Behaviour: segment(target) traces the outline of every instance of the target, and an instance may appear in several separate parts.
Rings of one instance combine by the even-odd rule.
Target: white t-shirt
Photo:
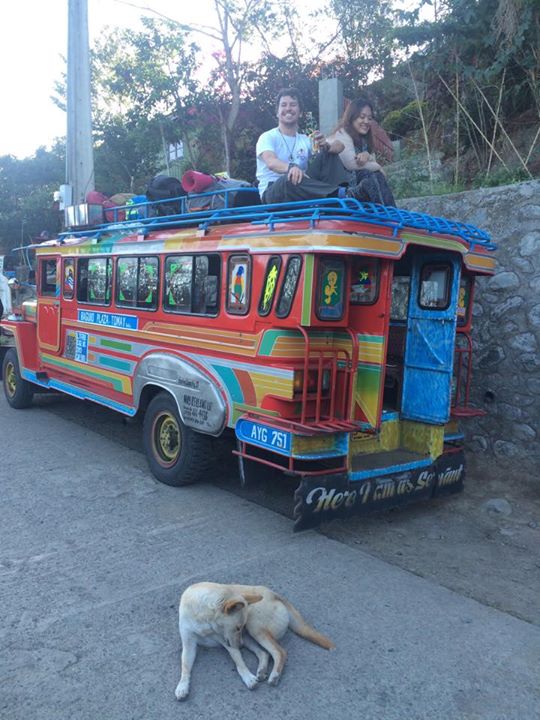
[[[8,279],[0,271],[0,300],[3,306],[4,314],[7,315],[11,313],[12,306],[11,303],[11,290],[8,284]]]
[[[277,127],[263,133],[258,139],[256,147],[257,170],[256,175],[259,182],[258,187],[261,198],[270,182],[274,182],[282,175],[271,170],[261,158],[261,154],[266,151],[272,151],[282,161],[288,163],[296,163],[302,170],[306,171],[311,151],[311,141],[306,134],[296,133],[295,137],[282,134]]]

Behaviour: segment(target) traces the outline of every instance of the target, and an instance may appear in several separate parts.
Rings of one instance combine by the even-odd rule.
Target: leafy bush
[[[507,169],[503,167],[499,167],[488,175],[484,174],[477,175],[472,182],[472,188],[491,187],[512,184],[525,181],[529,179],[529,177],[523,168]]]
[[[421,128],[421,120],[418,103],[416,99],[400,109],[389,112],[382,121],[381,125],[387,132],[400,137],[404,137],[408,133]],[[420,102],[423,113],[427,111],[427,102]]]

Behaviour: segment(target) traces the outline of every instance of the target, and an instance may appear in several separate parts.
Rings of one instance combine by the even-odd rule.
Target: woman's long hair
[[[369,107],[373,116],[373,107],[370,101],[363,97],[359,97],[349,103],[334,131],[343,130],[350,135],[355,146],[360,146],[366,141],[369,153],[373,151],[373,143],[371,130],[365,135],[361,135],[353,128],[353,123],[360,114],[364,108]]]

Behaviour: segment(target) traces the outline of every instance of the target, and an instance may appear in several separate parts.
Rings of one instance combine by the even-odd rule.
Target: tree
[[[394,3],[389,0],[331,0],[329,7],[329,15],[337,21],[337,32],[334,44],[343,48],[346,63],[349,67],[349,73],[354,73],[356,77],[355,93],[376,78],[390,73],[394,65],[398,48],[395,41],[395,28],[412,20],[415,14],[403,12],[395,9]]]
[[[213,53],[213,57],[217,64],[216,70],[211,75],[207,98],[212,97],[218,114],[221,129],[226,171],[230,174],[233,155],[233,134],[236,127],[246,75],[249,71],[249,65],[243,61],[243,51],[246,42],[257,34],[265,43],[265,34],[271,27],[275,32],[280,27],[278,17],[275,12],[275,3],[270,0],[214,0],[214,7],[216,18],[216,26],[178,23],[149,7],[136,5],[139,9],[159,15],[168,23],[172,23],[185,33],[195,33],[218,42],[221,47],[219,51]]]
[[[60,230],[60,214],[53,204],[53,194],[64,180],[65,170],[65,160],[64,147],[58,143],[50,152],[40,147],[33,157],[19,160],[11,156],[0,157],[0,247],[5,251],[28,243],[44,230],[54,234]]]
[[[201,92],[194,74],[198,68],[197,47],[176,23],[142,17],[143,30],[114,29],[102,34],[92,51],[92,82],[94,101],[94,127],[96,142],[96,182],[104,191],[111,192],[119,190],[143,191],[146,180],[163,165],[163,154],[169,144],[184,138],[189,146],[188,136],[192,125],[189,112]]]

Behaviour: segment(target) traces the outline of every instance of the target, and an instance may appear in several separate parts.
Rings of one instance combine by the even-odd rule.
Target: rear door
[[[428,257],[418,257],[413,260],[409,301],[401,410],[402,418],[437,424],[444,424],[449,420],[456,324],[456,312],[461,263],[459,257],[435,255]]]

